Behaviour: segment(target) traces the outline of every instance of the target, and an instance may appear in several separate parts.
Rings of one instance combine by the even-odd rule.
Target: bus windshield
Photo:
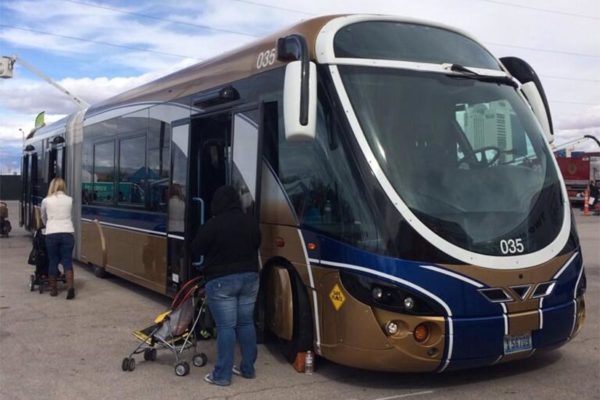
[[[371,149],[388,179],[403,201],[422,223],[445,240],[469,251],[486,255],[499,256],[531,253],[548,246],[557,236],[563,225],[562,192],[551,154],[546,147],[541,129],[523,100],[511,85],[480,81],[436,73],[356,66],[340,66],[339,70],[347,93]]]

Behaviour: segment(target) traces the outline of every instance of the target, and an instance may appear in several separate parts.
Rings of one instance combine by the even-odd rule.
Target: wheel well
[[[284,355],[292,362],[297,353],[312,349],[313,345],[313,324],[314,326],[309,294],[306,287],[294,267],[288,260],[281,258],[276,258],[269,261],[263,268],[261,272],[261,287],[266,289],[266,282],[267,272],[271,268],[279,267],[287,270],[290,278],[290,282],[292,290],[293,318],[292,340],[287,344],[289,348],[284,351]],[[262,291],[263,301],[269,301],[264,297],[266,292]]]

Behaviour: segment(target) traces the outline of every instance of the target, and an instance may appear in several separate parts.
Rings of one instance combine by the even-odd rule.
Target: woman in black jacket
[[[242,211],[239,196],[232,186],[223,186],[215,191],[211,206],[213,216],[199,231],[193,242],[194,253],[205,256],[203,273],[207,281],[206,288],[208,304],[217,326],[217,358],[213,372],[205,376],[205,382],[225,386],[230,384],[232,373],[250,379],[255,377],[254,364],[257,356],[256,335],[253,317],[255,304],[259,286],[258,272],[259,268],[258,253],[261,239],[259,227],[256,220]],[[236,337],[241,349],[241,362],[238,368],[233,363]]]

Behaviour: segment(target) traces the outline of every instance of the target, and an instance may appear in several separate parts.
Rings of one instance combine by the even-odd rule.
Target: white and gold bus
[[[94,267],[98,275],[108,272],[169,296],[180,284],[198,273],[197,263],[190,259],[190,240],[208,215],[212,192],[226,182],[238,188],[245,210],[260,219],[263,238],[260,325],[277,335],[289,360],[309,349],[336,363],[375,370],[400,371],[439,371],[487,365],[530,357],[534,352],[560,347],[580,331],[584,317],[585,276],[579,243],[562,178],[548,144],[553,133],[547,100],[537,75],[529,65],[518,58],[497,58],[475,39],[455,28],[391,16],[349,15],[314,18],[244,47],[185,69],[112,98],[34,132],[27,141],[23,159],[24,183],[22,222],[32,229],[37,224],[37,209],[49,179],[58,174],[66,178],[76,204],[76,258]]]

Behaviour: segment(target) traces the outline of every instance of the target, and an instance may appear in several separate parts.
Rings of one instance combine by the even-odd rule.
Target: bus
[[[185,282],[200,273],[201,260],[191,260],[190,242],[209,214],[212,193],[222,184],[231,184],[239,191],[244,210],[259,219],[263,239],[261,247],[261,289],[257,325],[276,337],[290,362],[307,350],[339,364],[379,371],[445,371],[496,364],[526,358],[569,342],[583,328],[586,282],[580,246],[563,179],[551,151],[553,128],[546,96],[538,76],[528,63],[516,57],[497,58],[471,35],[448,26],[393,16],[369,15],[318,16],[234,51],[189,67],[75,113],[30,134],[23,155],[23,198],[20,221],[30,229],[39,227],[39,205],[52,176],[65,176],[75,205],[76,244],[75,257],[101,275],[109,273],[170,296]]]

